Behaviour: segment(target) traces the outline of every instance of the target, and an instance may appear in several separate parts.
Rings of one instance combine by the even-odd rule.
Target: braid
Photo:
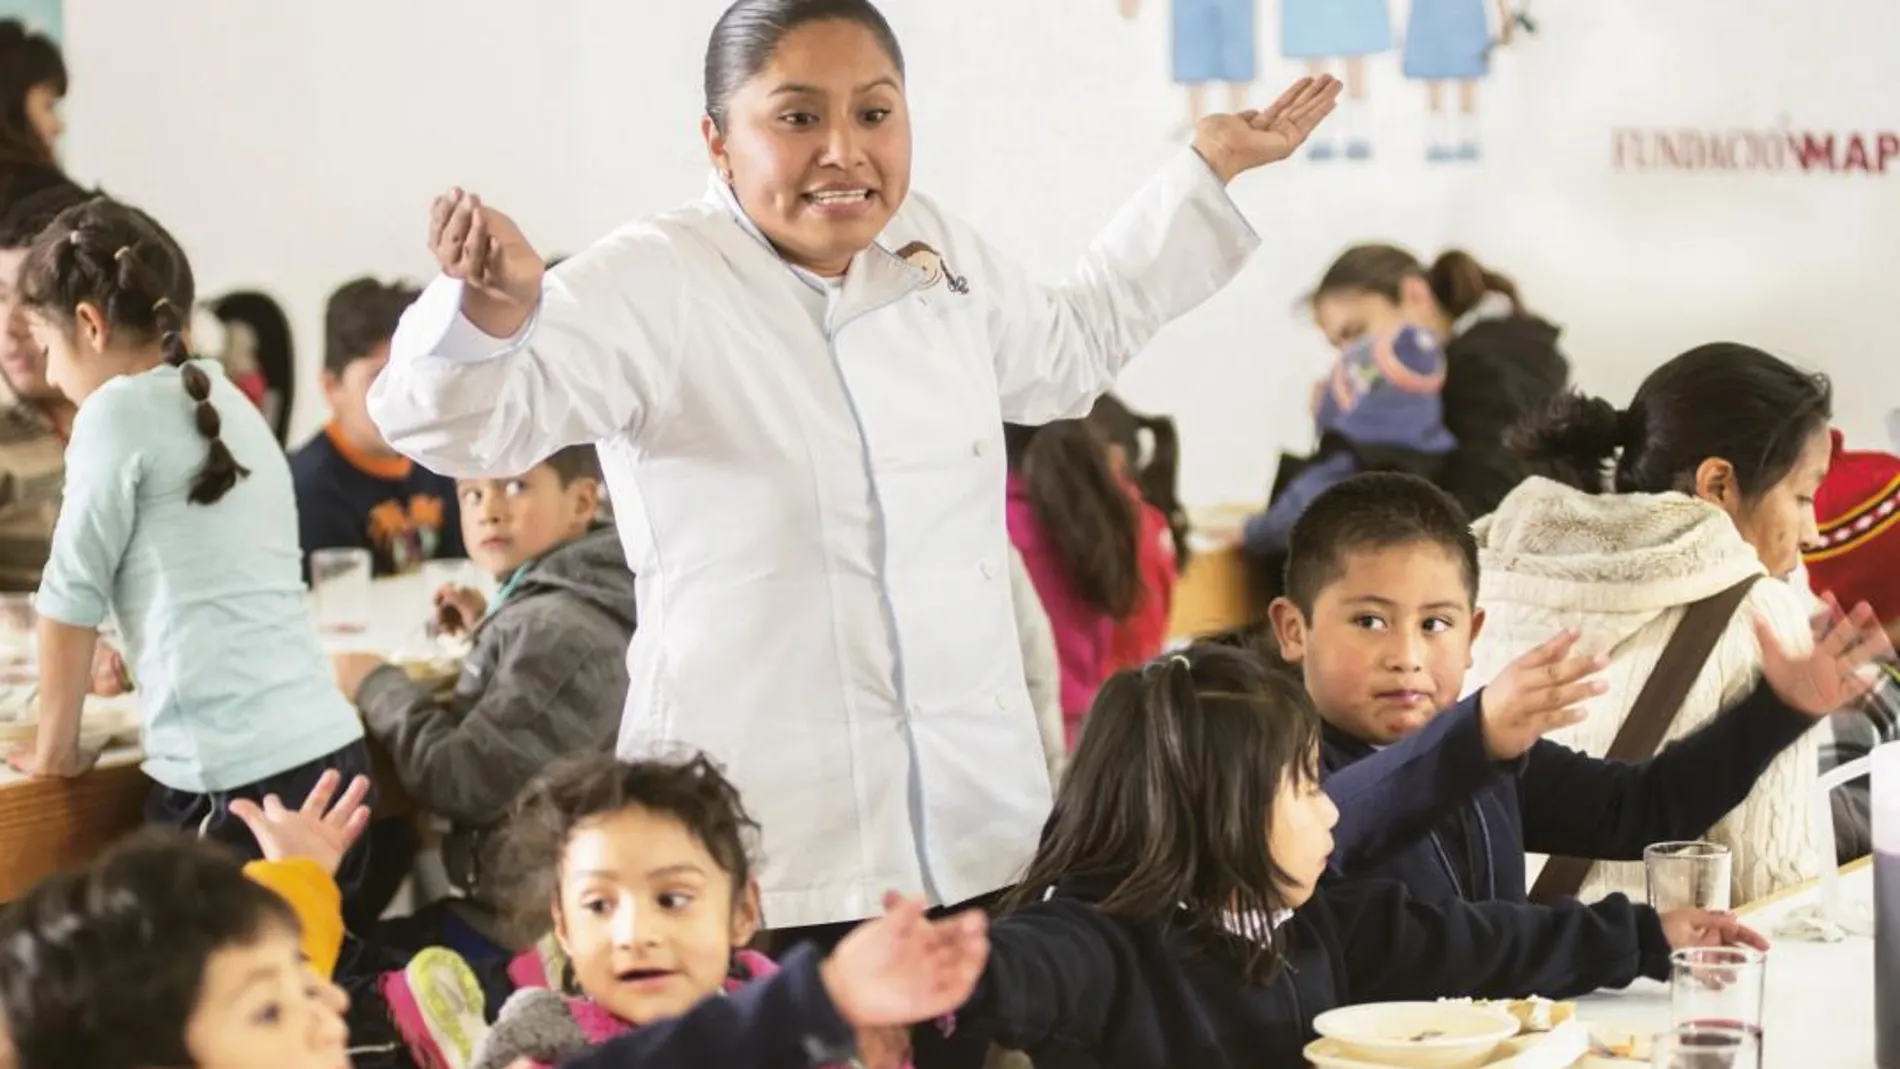
[[[213,504],[250,472],[236,461],[222,440],[220,415],[210,398],[212,384],[209,375],[193,362],[185,336],[186,318],[194,297],[192,271],[180,247],[158,222],[137,209],[100,196],[65,209],[40,233],[20,270],[19,294],[22,305],[62,318],[70,329],[76,307],[87,303],[97,308],[111,329],[129,344],[158,343],[165,363],[177,368],[193,408],[194,425],[209,444],[205,463],[192,481],[187,500],[197,504]]]
[[[194,404],[194,420],[197,430],[209,443],[206,461],[192,482],[188,498],[192,503],[208,505],[222,498],[249,470],[238,463],[222,439],[220,415],[210,399],[211,382],[208,374],[193,362],[184,337],[181,313],[168,298],[161,297],[154,303],[153,318],[160,332],[161,349],[166,363],[181,370],[181,379],[188,396]]]

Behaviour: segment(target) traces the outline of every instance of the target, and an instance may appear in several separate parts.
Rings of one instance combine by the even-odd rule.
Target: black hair
[[[270,391],[276,394],[275,404],[270,413],[273,433],[280,443],[286,442],[295,396],[295,353],[294,340],[287,315],[276,300],[265,293],[247,290],[226,294],[209,303],[213,314],[230,329],[237,325],[249,330],[255,343],[255,358]]]
[[[1111,471],[1103,442],[1085,421],[1064,420],[1037,427],[1005,425],[1005,441],[1009,467],[1022,475],[1031,508],[1044,534],[1053,545],[1075,593],[1085,605],[1118,621],[1136,610],[1144,593],[1139,558],[1139,518],[1133,499]]]
[[[1674,491],[1694,494],[1697,468],[1706,460],[1719,457],[1733,465],[1742,497],[1755,498],[1781,481],[1792,470],[1809,439],[1826,429],[1832,415],[1832,387],[1826,375],[1804,371],[1770,354],[1745,345],[1723,342],[1698,346],[1661,365],[1644,380],[1625,411],[1602,399],[1571,391],[1555,399],[1545,411],[1512,431],[1506,441],[1534,471],[1588,492],[1647,493]]]
[[[1454,321],[1465,314],[1488,292],[1497,292],[1509,299],[1514,313],[1525,313],[1516,284],[1508,277],[1485,267],[1475,257],[1460,249],[1447,249],[1428,267],[1410,252],[1390,244],[1365,244],[1348,248],[1330,265],[1312,295],[1314,301],[1334,293],[1358,291],[1375,293],[1397,303],[1402,282],[1409,277],[1423,278],[1443,311]]]
[[[46,229],[62,211],[93,198],[93,194],[55,172],[40,170],[34,173],[46,176],[46,181],[30,186],[17,182],[12,191],[15,195],[0,211],[0,250],[13,250],[29,248],[39,233]]]
[[[1112,394],[1105,394],[1097,400],[1086,419],[1103,439],[1123,450],[1129,474],[1146,502],[1166,518],[1173,539],[1177,568],[1185,568],[1189,554],[1189,522],[1186,510],[1178,498],[1179,440],[1174,420],[1165,416],[1152,416],[1134,412]],[[1144,433],[1150,449],[1142,449]]]
[[[1049,888],[1062,884],[1087,891],[1104,914],[1133,924],[1163,923],[1207,947],[1229,937],[1223,918],[1238,917],[1260,929],[1243,933],[1249,983],[1269,983],[1285,956],[1284,934],[1267,919],[1286,906],[1292,877],[1271,856],[1268,841],[1276,800],[1288,779],[1318,785],[1319,722],[1301,681],[1249,651],[1229,646],[1200,643],[1112,677],[1099,692],[1060,788],[1038,852],[1007,909],[1040,901]]]
[[[76,308],[83,303],[96,306],[113,332],[133,344],[158,342],[165,362],[180,369],[182,383],[194,407],[194,424],[208,443],[207,459],[191,483],[188,498],[194,504],[214,504],[250,472],[237,462],[221,438],[221,416],[209,398],[212,384],[208,373],[191,361],[184,333],[195,295],[192,271],[179,245],[161,225],[140,210],[104,197],[96,197],[61,212],[33,243],[20,272],[19,291],[21,305],[58,320],[68,332],[74,328]]]
[[[586,821],[636,807],[676,819],[699,841],[723,871],[732,877],[736,903],[752,879],[751,843],[759,829],[745,809],[740,794],[712,761],[701,754],[685,760],[622,761],[608,755],[586,754],[561,761],[530,783],[519,799],[502,837],[501,865],[524,933],[546,925],[550,902],[557,901],[562,858],[576,829]]]
[[[58,45],[45,34],[30,31],[19,19],[2,19],[0,23],[0,165],[55,165],[55,146],[45,142],[33,127],[25,109],[29,91],[38,86],[48,86],[56,97],[64,97],[68,90],[68,74]]]
[[[589,443],[565,447],[542,461],[555,472],[564,488],[581,479],[601,480],[603,476],[597,448]]]
[[[1316,497],[1296,521],[1290,534],[1284,576],[1285,594],[1309,620],[1320,593],[1343,574],[1347,556],[1355,552],[1422,543],[1440,547],[1460,561],[1467,592],[1475,605],[1479,575],[1478,547],[1462,507],[1447,492],[1421,477],[1401,473],[1367,472],[1344,479]]]
[[[404,282],[386,283],[371,277],[360,277],[344,283],[329,296],[325,312],[325,370],[335,375],[342,375],[350,364],[370,354],[372,350],[393,337],[403,313],[420,295],[420,290]]]
[[[711,31],[704,62],[704,112],[723,133],[729,102],[742,86],[765,68],[779,44],[789,33],[811,23],[836,20],[855,22],[870,32],[888,55],[901,78],[905,70],[903,54],[895,34],[885,17],[870,0],[737,0],[728,7]]]
[[[0,917],[0,998],[19,1069],[122,1069],[194,1065],[186,1044],[187,1026],[199,1002],[209,961],[222,949],[252,945],[271,929],[297,934],[299,920],[284,899],[244,875],[240,863],[226,851],[175,831],[152,829],[122,842],[83,870],[56,875],[38,884]]]

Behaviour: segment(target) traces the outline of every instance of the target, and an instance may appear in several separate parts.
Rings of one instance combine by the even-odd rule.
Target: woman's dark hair
[[[1005,425],[1005,438],[1009,467],[1022,475],[1033,515],[1061,560],[1076,596],[1089,607],[1119,621],[1138,608],[1144,590],[1139,560],[1139,520],[1134,501],[1111,471],[1103,442],[1085,421],[1065,420],[1038,427]]]
[[[36,86],[48,86],[57,97],[63,97],[69,88],[67,72],[58,46],[46,35],[32,32],[18,19],[0,19],[0,165],[9,166],[31,164],[51,166],[55,164],[55,146],[45,142],[33,127],[26,111],[28,92]]]
[[[115,335],[135,345],[157,341],[167,363],[181,369],[182,384],[194,406],[195,426],[209,444],[206,462],[192,481],[187,499],[196,504],[214,504],[250,471],[238,463],[220,437],[221,417],[210,399],[211,377],[192,361],[183,335],[195,292],[190,267],[177,243],[157,222],[139,210],[101,196],[61,212],[37,238],[21,268],[19,292],[22,305],[59,321],[68,332],[75,326],[75,309],[82,303],[96,306]]]
[[[1095,404],[1086,419],[1105,441],[1122,449],[1130,477],[1141,492],[1144,500],[1166,518],[1173,538],[1177,568],[1185,568],[1189,554],[1188,540],[1189,522],[1186,510],[1178,498],[1179,443],[1177,430],[1171,417],[1137,414],[1111,394],[1104,394]],[[1142,445],[1145,432],[1151,448],[1144,452]]]
[[[1249,954],[1245,972],[1250,983],[1267,984],[1285,957],[1284,935],[1269,919],[1289,904],[1285,890],[1294,880],[1271,856],[1268,841],[1275,803],[1287,781],[1318,784],[1319,722],[1298,676],[1273,667],[1253,652],[1233,646],[1199,643],[1113,677],[1100,690],[1061,786],[1039,850],[1006,909],[1041,901],[1049,888],[1064,885],[1087,894],[1104,914],[1133,924],[1160,923],[1180,929],[1207,948],[1236,935]],[[1258,930],[1230,933],[1229,917]]]
[[[530,783],[520,798],[501,840],[501,863],[524,934],[546,926],[549,903],[558,900],[561,861],[576,829],[586,821],[637,807],[678,820],[705,847],[715,862],[732,878],[735,895],[743,895],[752,878],[751,843],[759,828],[746,811],[738,791],[711,760],[701,754],[682,761],[652,760],[622,761],[607,755],[589,754],[561,761]]]
[[[1454,321],[1472,309],[1487,292],[1497,292],[1509,299],[1514,313],[1522,314],[1524,309],[1515,283],[1509,277],[1487,269],[1469,253],[1456,249],[1445,250],[1429,268],[1407,250],[1388,244],[1365,244],[1349,248],[1327,269],[1313,293],[1313,301],[1335,293],[1357,291],[1376,293],[1395,302],[1400,299],[1400,286],[1407,277],[1424,278],[1440,307]]]
[[[19,1069],[127,1069],[194,1064],[185,1044],[187,1027],[200,998],[208,963],[220,950],[251,945],[272,928],[296,934],[299,921],[283,898],[245,876],[239,863],[225,851],[171,830],[150,830],[129,838],[82,871],[57,875],[37,885],[0,917],[0,1003]]]
[[[890,57],[901,78],[905,70],[902,50],[888,21],[870,0],[737,0],[728,7],[711,32],[704,63],[704,112],[723,133],[729,102],[741,87],[765,68],[778,45],[790,32],[812,23],[836,20],[855,22],[870,32]]]
[[[1741,496],[1752,499],[1780,482],[1793,469],[1810,437],[1826,428],[1832,416],[1830,382],[1825,375],[1803,371],[1761,350],[1735,343],[1710,343],[1685,352],[1657,368],[1641,384],[1627,410],[1619,410],[1607,401],[1572,391],[1555,399],[1545,412],[1510,432],[1506,443],[1536,472],[1589,492],[1694,492],[1696,471],[1705,460],[1721,457],[1734,467]]]

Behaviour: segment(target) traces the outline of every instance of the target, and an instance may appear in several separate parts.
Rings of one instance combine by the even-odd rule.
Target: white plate
[[[1531,1033],[1506,1041],[1481,1069],[1635,1069],[1649,1064],[1647,1041],[1639,1041],[1635,1053],[1630,1058],[1601,1058],[1588,1054],[1589,1037],[1593,1036],[1601,1043],[1612,1046],[1628,1042],[1634,1031],[1611,1025],[1572,1022],[1546,1033]],[[1304,1056],[1315,1069],[1394,1069],[1390,1066],[1349,1058],[1336,1040],[1321,1038],[1306,1046]]]

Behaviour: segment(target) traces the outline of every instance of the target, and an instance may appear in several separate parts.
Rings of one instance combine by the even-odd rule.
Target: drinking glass
[[[1732,946],[1679,949],[1671,954],[1671,1020],[1676,1029],[1728,1029],[1743,1032],[1754,1039],[1758,1048],[1762,1039],[1767,955],[1753,948]],[[1723,1061],[1709,1065],[1727,1065]]]
[[[1644,854],[1648,903],[1660,913],[1689,908],[1723,912],[1730,908],[1731,854],[1727,846],[1709,842],[1659,842],[1646,848]]]
[[[1651,1062],[1652,1069],[1758,1069],[1761,1063],[1760,1036],[1743,1029],[1716,1025],[1690,1024],[1680,1025],[1653,1038]]]
[[[358,635],[367,629],[373,563],[370,551],[358,548],[315,549],[310,555],[311,590],[314,594],[319,630],[328,635]]]

